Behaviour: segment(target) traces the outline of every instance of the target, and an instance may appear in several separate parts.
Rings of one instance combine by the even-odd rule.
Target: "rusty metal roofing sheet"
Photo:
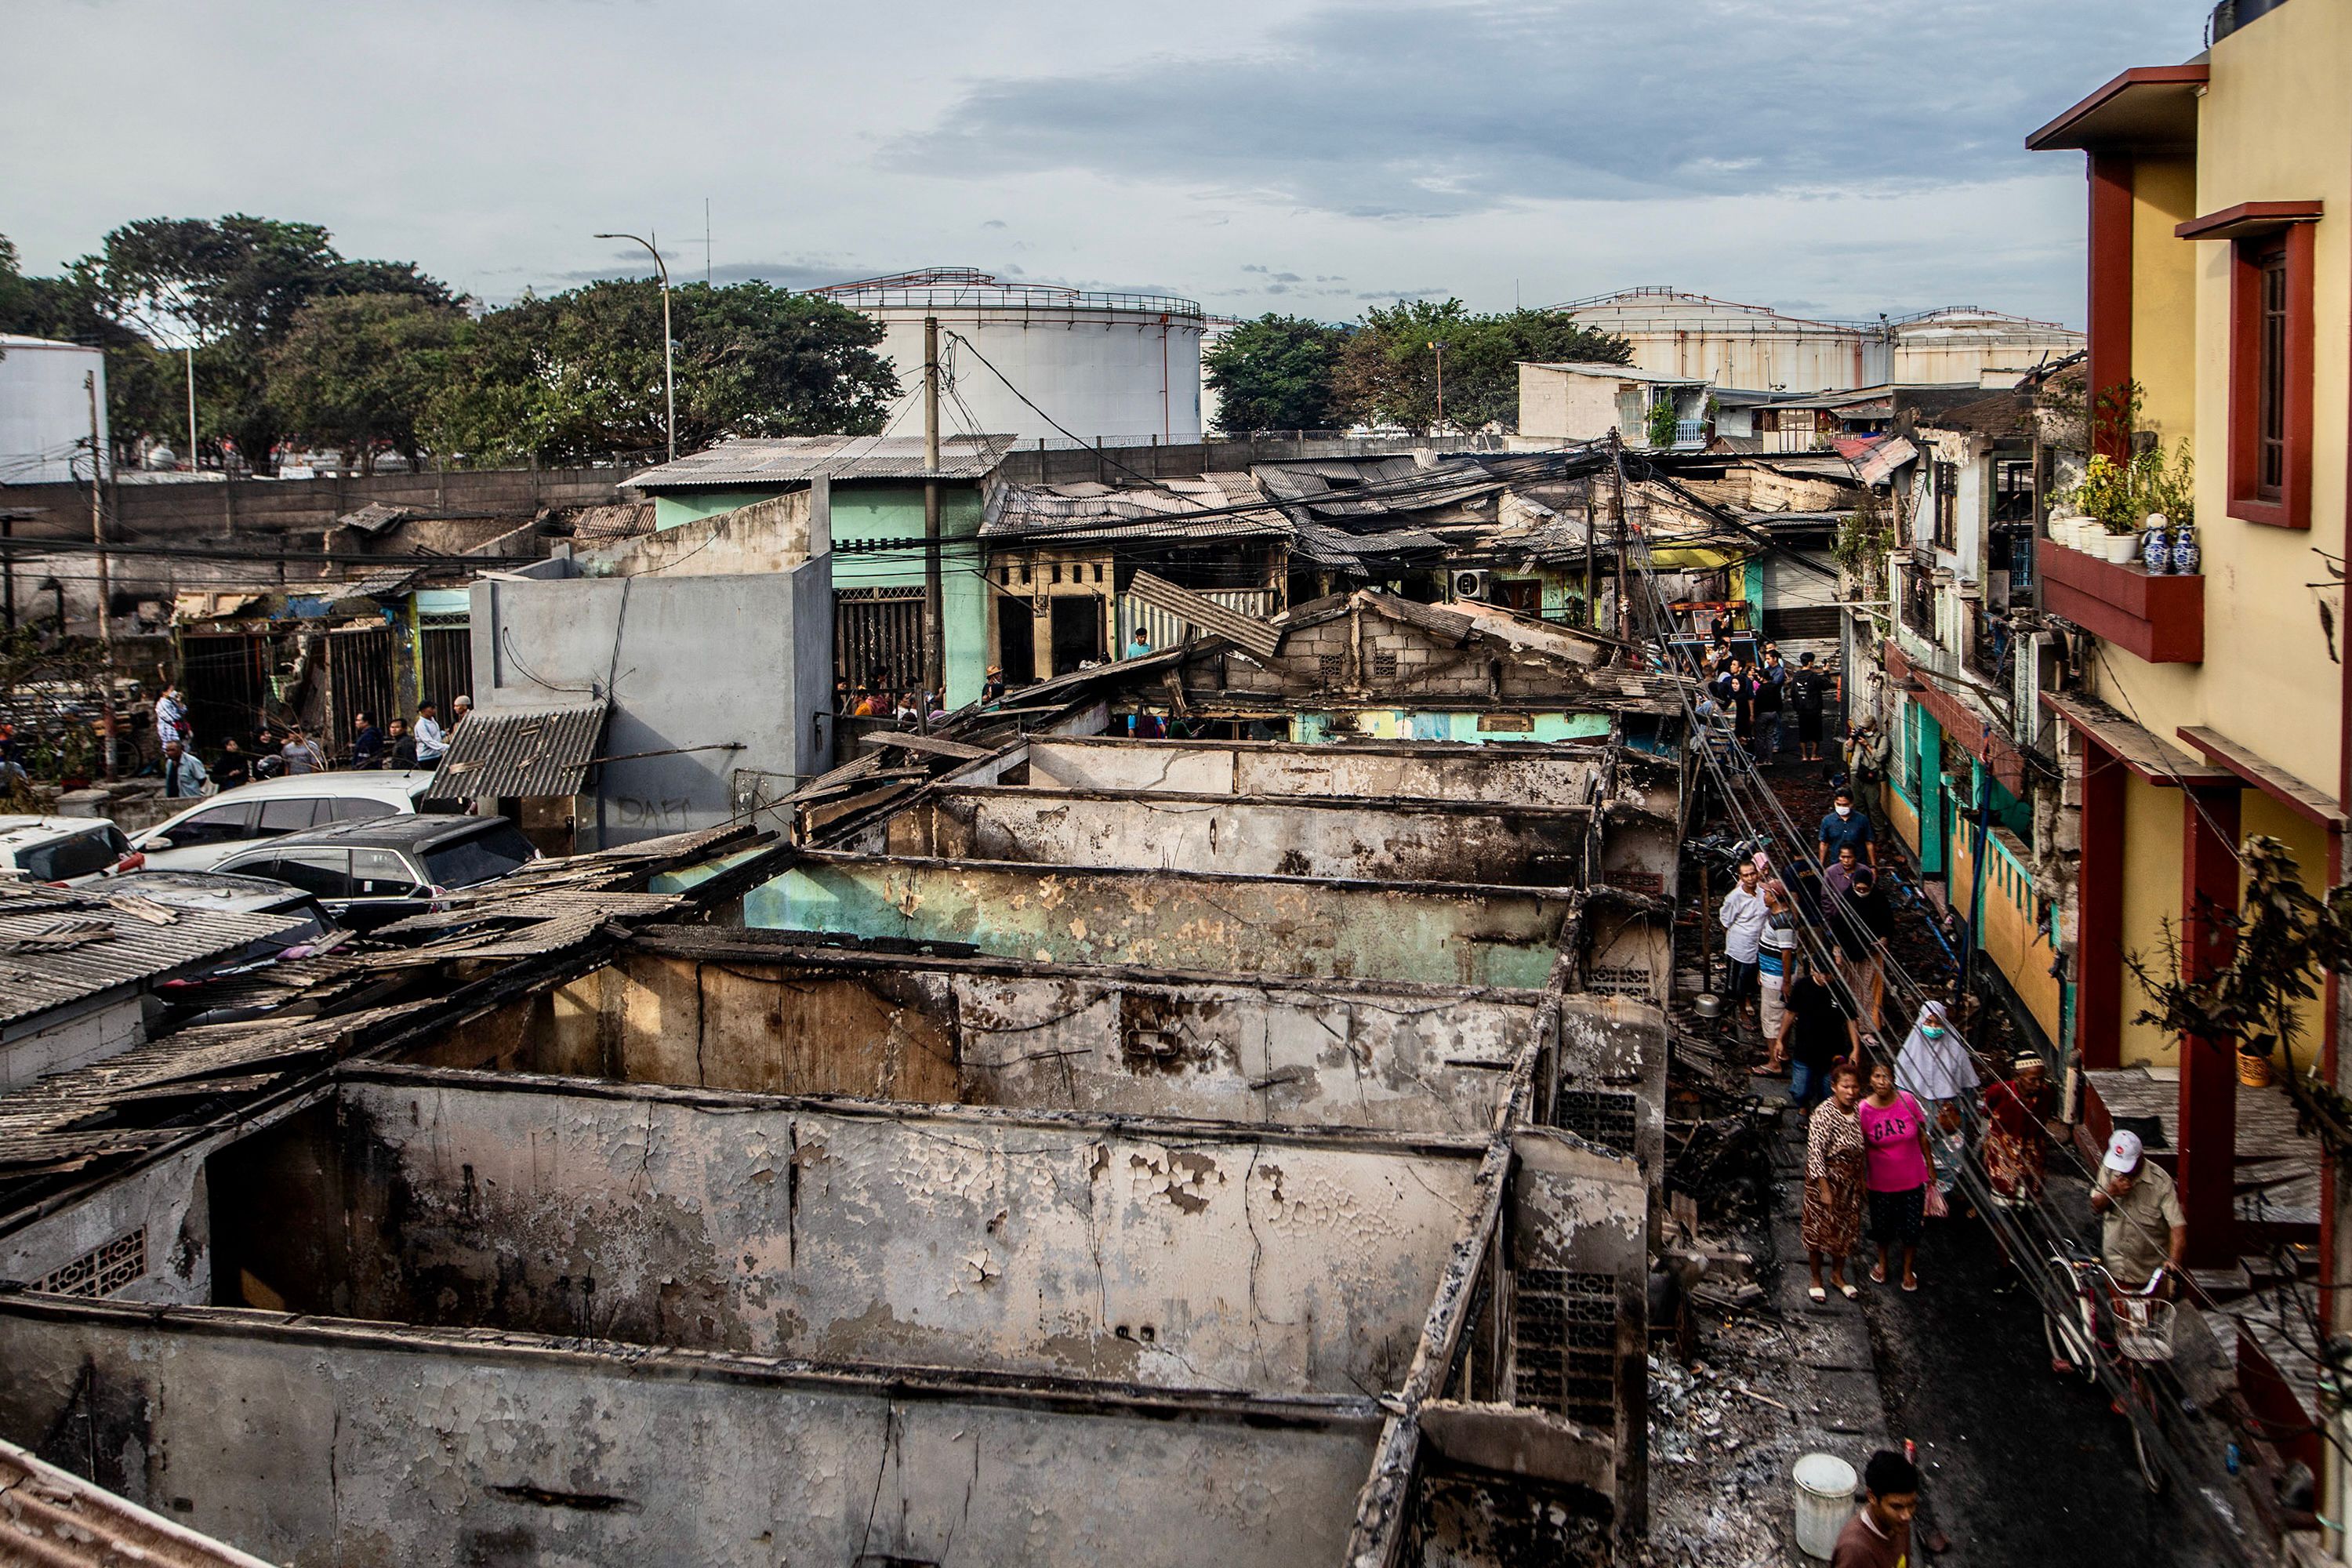
[[[43,1461],[15,1445],[0,1441],[0,1536],[26,1554],[20,1561],[58,1568],[87,1563],[91,1568],[136,1563],[154,1568],[268,1568],[262,1560],[197,1532]]]
[[[1272,657],[1280,645],[1284,633],[1263,620],[1240,613],[1142,570],[1133,574],[1129,590],[1135,596],[1211,634],[1223,637],[1262,658]]]
[[[0,1022],[13,1022],[95,996],[121,985],[155,979],[297,927],[299,921],[282,916],[179,910],[163,924],[128,900],[118,905],[95,889],[53,889],[14,883],[0,899]]]
[[[608,700],[573,704],[475,710],[450,733],[449,742],[428,797],[473,800],[510,796],[569,796],[582,792],[589,767],[598,755],[609,710]]]
[[[924,441],[919,437],[868,437],[824,436],[736,440],[641,472],[625,482],[628,488],[645,491],[801,483],[821,475],[835,479],[920,479],[931,472],[924,465]],[[976,479],[992,471],[1017,438],[1009,435],[945,437],[940,440],[939,477]]]

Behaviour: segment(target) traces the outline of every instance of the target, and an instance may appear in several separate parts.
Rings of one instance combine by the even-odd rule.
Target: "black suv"
[[[222,860],[216,870],[273,879],[310,892],[343,924],[368,931],[429,909],[440,894],[496,880],[539,857],[518,827],[506,818],[434,816],[394,816],[287,835]]]

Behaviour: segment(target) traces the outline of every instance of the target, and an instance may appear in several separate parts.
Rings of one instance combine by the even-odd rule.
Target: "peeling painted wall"
[[[1233,874],[1570,887],[1582,883],[1591,814],[1579,807],[1499,807],[1470,803],[1090,793],[1010,787],[935,790],[890,819],[886,842],[889,854],[1069,866],[1135,866]]]
[[[820,1094],[1298,1124],[1475,1133],[1490,1126],[1509,1068],[1537,1030],[1549,1028],[1547,994],[1357,982],[1253,983],[1115,969],[1035,966],[979,960],[911,959],[799,949],[781,962],[750,942],[688,956],[664,948],[636,952],[555,992],[501,1050],[499,1031],[469,1030],[479,1054],[453,1054],[438,1043],[417,1061],[765,1093]]]
[[[461,1074],[395,1073],[350,1078],[338,1099],[215,1161],[216,1185],[234,1184],[239,1162],[320,1170],[341,1194],[318,1210],[215,1215],[217,1250],[266,1288],[262,1302],[293,1310],[446,1327],[480,1327],[840,1362],[887,1363],[1285,1394],[1351,1393],[1392,1384],[1408,1360],[1475,1178],[1478,1145],[1441,1148],[1280,1133],[1260,1136],[986,1112],[835,1114],[795,1104],[642,1089],[579,1095]]]
[[[1387,885],[1107,868],[1038,868],[1016,864],[866,858],[810,852],[787,874],[746,894],[746,925],[972,944],[987,953],[1047,962],[1136,963],[1154,967],[1292,975],[1371,976],[1442,984],[1538,987],[1546,984],[1576,901],[1566,893],[1475,886]]]
[[[1126,742],[1110,740],[1033,740],[1028,746],[1032,784],[1069,789],[1161,791],[1219,795],[1375,796],[1468,801],[1517,805],[1579,805],[1591,803],[1608,757],[1599,749],[1498,743],[1486,746],[1297,745],[1278,742]]]
[[[697,1568],[773,1568],[778,1563],[1098,1564],[1300,1564],[1339,1561],[1380,1427],[1369,1401],[1133,1400],[927,1386],[924,1380],[813,1374],[768,1363],[675,1351],[605,1356],[545,1342],[429,1334],[391,1328],[289,1322],[260,1314],[181,1309],[160,1315],[0,1300],[0,1435],[36,1449],[74,1447],[43,1456],[81,1472],[96,1453],[102,1483],[180,1521],[290,1568],[412,1568],[418,1564],[693,1564]]]

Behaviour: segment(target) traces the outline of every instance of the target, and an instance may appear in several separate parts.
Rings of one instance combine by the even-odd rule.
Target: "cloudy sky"
[[[347,255],[410,259],[489,302],[642,267],[594,230],[656,230],[676,276],[701,276],[707,198],[711,276],[805,286],[940,263],[1085,287],[1179,291],[1226,314],[1278,310],[1337,320],[1402,295],[1457,295],[1486,310],[1657,283],[1825,315],[1975,303],[2080,323],[2081,159],[2022,153],[2023,134],[2126,66],[2182,60],[2200,47],[2203,9],[2192,0],[1706,0],[1388,5],[1334,0],[1192,0],[1173,5],[641,0],[7,0],[11,109],[0,121],[0,226],[38,270],[89,251],[121,221],[240,211],[325,223]]]

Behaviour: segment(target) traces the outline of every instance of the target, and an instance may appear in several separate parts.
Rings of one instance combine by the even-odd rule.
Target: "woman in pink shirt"
[[[1915,1258],[1924,1216],[1927,1188],[1932,1171],[1928,1120],[1910,1094],[1898,1089],[1892,1065],[1881,1061],[1871,1068],[1869,1094],[1856,1107],[1856,1116],[1867,1148],[1865,1174],[1872,1238],[1879,1258],[1870,1278],[1880,1284],[1886,1281],[1890,1247],[1902,1247],[1902,1289],[1916,1291]]]

